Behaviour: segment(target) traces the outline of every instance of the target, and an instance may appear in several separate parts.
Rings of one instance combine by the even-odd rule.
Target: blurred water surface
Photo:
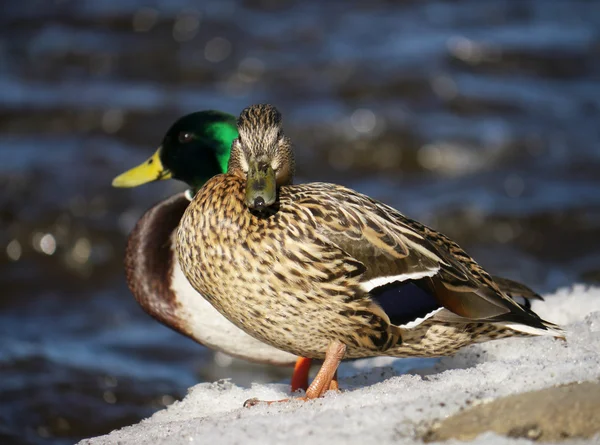
[[[209,351],[157,324],[140,310],[125,286],[122,265],[125,238],[146,207],[184,187],[174,183],[159,183],[128,191],[110,189],[111,178],[149,156],[173,120],[186,112],[214,108],[236,113],[251,103],[270,101],[283,111],[286,130],[297,144],[299,181],[325,180],[343,183],[382,200],[454,238],[492,272],[519,279],[544,292],[578,281],[600,282],[600,10],[596,2],[571,0],[339,1],[328,2],[284,0],[146,1],[31,0],[5,3],[0,21],[0,220],[0,443],[67,443],[135,422],[184,394],[193,383],[231,377],[240,384],[284,379],[290,372],[233,361]]]

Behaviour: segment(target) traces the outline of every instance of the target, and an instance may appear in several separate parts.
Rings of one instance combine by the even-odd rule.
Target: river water
[[[244,386],[254,381],[285,381],[290,371],[248,364],[214,354],[153,321],[139,308],[125,286],[122,264],[125,239],[138,217],[156,201],[184,188],[167,182],[124,191],[110,188],[111,178],[150,155],[173,120],[187,112],[211,108],[237,113],[250,103],[270,101],[282,110],[287,132],[297,144],[299,181],[325,180],[343,183],[375,197],[453,237],[490,271],[524,281],[544,293],[574,282],[600,282],[600,9],[598,2],[570,0],[357,1],[227,0],[196,2],[191,0],[153,1],[29,0],[4,4],[0,24],[0,443],[65,444],[135,422],[184,395],[188,386],[227,377]]]

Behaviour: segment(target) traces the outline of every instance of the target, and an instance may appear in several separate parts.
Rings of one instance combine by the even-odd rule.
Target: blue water
[[[283,112],[286,131],[296,143],[299,181],[325,180],[343,183],[390,204],[452,237],[491,272],[518,279],[545,293],[575,282],[600,282],[600,31],[600,9],[594,1],[526,0],[383,2],[328,2],[287,0],[143,1],[33,0],[6,5],[0,18],[0,346],[0,443],[69,443],[137,421],[181,396],[194,383],[228,377],[245,386],[254,381],[284,381],[290,371],[254,365],[216,355],[151,320],[137,305],[125,286],[122,265],[125,238],[146,207],[184,187],[167,182],[130,190],[111,189],[112,177],[150,156],[171,123],[182,114],[210,107],[236,113],[251,103],[271,101]]]

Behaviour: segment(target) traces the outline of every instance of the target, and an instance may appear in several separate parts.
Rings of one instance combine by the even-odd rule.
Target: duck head
[[[243,110],[238,119],[237,124],[239,136],[232,144],[231,157],[229,163],[228,172],[246,180],[245,203],[250,209],[261,210],[265,209],[276,202],[278,188],[292,183],[293,179],[295,164],[291,141],[283,133],[280,113],[274,106],[267,104],[262,104],[251,106]]]
[[[226,172],[229,159],[232,141],[238,137],[235,117],[231,115],[218,111],[209,110],[192,113],[181,118],[174,123],[164,137],[162,143],[153,156],[138,166],[131,169],[116,177],[111,184],[115,187],[135,187],[149,182],[173,178],[183,181],[195,189],[200,188],[207,180],[216,175]]]

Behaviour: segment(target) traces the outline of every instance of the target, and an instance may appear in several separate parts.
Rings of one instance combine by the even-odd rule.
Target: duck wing
[[[544,301],[544,298],[527,286],[519,282],[499,276],[492,276],[493,281],[497,284],[501,291],[517,302],[519,304],[528,308],[531,308],[531,301],[534,300]]]
[[[312,214],[316,230],[328,240],[366,267],[361,277],[361,287],[378,301],[391,320],[402,319],[402,304],[391,304],[395,300],[389,294],[406,295],[401,300],[405,304],[416,297],[421,302],[406,305],[406,319],[428,310],[447,309],[438,315],[450,321],[476,321],[499,322],[522,324],[544,330],[549,328],[535,313],[520,305],[502,291],[487,272],[482,268],[454,242],[445,236],[416,221],[409,219],[391,207],[345,187],[323,183],[312,183],[281,188],[283,196],[291,192],[293,205],[300,206]],[[406,286],[409,282],[413,284],[411,292],[406,292]]]

